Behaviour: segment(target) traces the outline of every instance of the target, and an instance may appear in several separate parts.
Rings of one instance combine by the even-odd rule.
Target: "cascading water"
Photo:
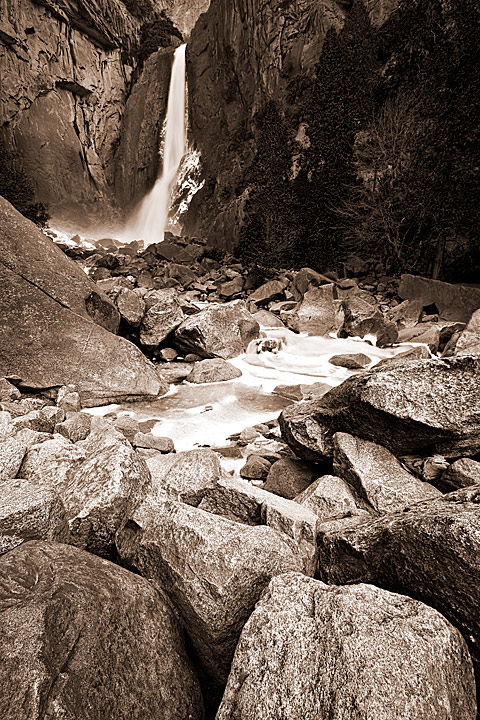
[[[127,231],[129,236],[135,239],[143,239],[145,247],[153,243],[163,242],[165,229],[168,219],[171,196],[177,177],[179,167],[186,150],[186,130],[185,115],[186,103],[185,58],[186,45],[180,45],[175,52],[172,67],[168,99],[163,158],[163,169],[162,173],[134,216]]]

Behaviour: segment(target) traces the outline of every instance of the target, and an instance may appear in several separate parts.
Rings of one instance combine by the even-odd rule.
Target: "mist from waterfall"
[[[171,197],[177,178],[179,167],[186,150],[186,124],[185,120],[186,100],[185,61],[186,44],[178,47],[174,54],[169,89],[163,155],[163,168],[162,173],[149,193],[143,200],[130,223],[127,231],[129,236],[135,239],[143,239],[145,247],[154,243],[162,242],[168,219]]]

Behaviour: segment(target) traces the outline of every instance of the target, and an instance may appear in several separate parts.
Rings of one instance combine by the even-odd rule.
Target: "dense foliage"
[[[35,201],[33,189],[24,172],[16,168],[14,158],[10,152],[0,143],[0,195],[10,202],[18,211],[41,227],[46,225],[48,218],[46,207],[41,203]]]
[[[405,0],[382,28],[373,30],[363,3],[355,0],[340,33],[329,32],[313,77],[297,76],[291,80],[287,107],[268,102],[256,119],[258,152],[247,182],[250,189],[239,252],[244,258],[267,264],[308,264],[324,269],[331,268],[351,252],[381,260],[387,272],[411,271],[450,278],[473,277],[480,266],[478,189],[480,137],[479,107],[480,93],[480,70],[476,58],[480,10],[476,0]],[[295,139],[300,123],[306,127],[307,145],[302,147]],[[296,155],[297,170],[291,166]]]
[[[151,20],[147,21],[142,25],[140,42],[137,53],[137,59],[140,66],[144,63],[145,59],[160,48],[171,46],[172,37],[176,37],[181,40],[183,40],[182,36],[180,32],[162,10],[161,16]]]

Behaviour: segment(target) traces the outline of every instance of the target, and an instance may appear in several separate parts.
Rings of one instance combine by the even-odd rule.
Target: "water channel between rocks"
[[[173,440],[177,451],[187,450],[204,446],[221,447],[227,445],[229,436],[247,427],[273,419],[293,401],[272,391],[278,386],[309,385],[320,383],[334,387],[356,372],[332,365],[328,361],[333,355],[363,353],[371,358],[370,368],[383,359],[391,357],[413,346],[401,345],[388,348],[378,348],[367,341],[358,339],[342,339],[314,336],[298,335],[285,328],[261,328],[264,337],[282,339],[282,348],[277,352],[257,352],[256,341],[251,343],[246,353],[229,361],[242,371],[242,376],[235,380],[197,385],[185,382],[179,385],[172,385],[168,394],[156,400],[93,408],[88,411],[98,415],[104,415],[112,411],[133,416],[140,422],[150,421],[152,433],[157,436],[169,437]]]

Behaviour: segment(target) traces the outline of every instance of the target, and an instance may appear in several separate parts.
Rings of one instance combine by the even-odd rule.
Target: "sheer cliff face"
[[[253,118],[268,98],[274,98],[281,112],[288,112],[288,86],[295,77],[314,74],[328,30],[340,31],[352,4],[350,0],[267,0],[212,0],[209,11],[200,17],[192,33],[188,49],[188,69],[190,108],[190,129],[193,142],[201,153],[205,187],[195,196],[185,221],[188,232],[204,233],[215,245],[231,249],[236,245],[238,229],[242,221],[244,200],[248,191],[246,175],[256,151],[256,130]],[[398,5],[399,0],[366,0],[365,4],[373,25],[381,25]]]
[[[47,204],[52,219],[80,221],[85,226],[112,219],[133,205],[151,186],[158,170],[158,151],[166,105],[172,53],[179,39],[172,38],[171,46],[156,52],[147,59],[143,71],[136,71],[135,51],[142,33],[142,21],[130,14],[122,0],[0,0],[0,141],[9,149],[32,183],[38,200]],[[185,0],[157,0],[155,8],[176,14],[185,4]],[[189,22],[193,23],[206,4],[200,0],[190,10]]]
[[[253,117],[268,97],[273,97],[281,104],[286,95],[289,82],[299,72],[311,73],[317,61],[326,35],[330,28],[341,28],[347,3],[330,0],[302,0],[292,3],[281,0],[235,0],[213,0],[208,12],[201,16],[192,33],[188,49],[188,70],[191,132],[193,141],[201,152],[205,186],[193,200],[186,222],[186,229],[196,233],[208,232],[209,239],[219,246],[231,249],[237,241],[236,232],[242,218],[245,171],[252,162],[255,152],[255,142]]]

